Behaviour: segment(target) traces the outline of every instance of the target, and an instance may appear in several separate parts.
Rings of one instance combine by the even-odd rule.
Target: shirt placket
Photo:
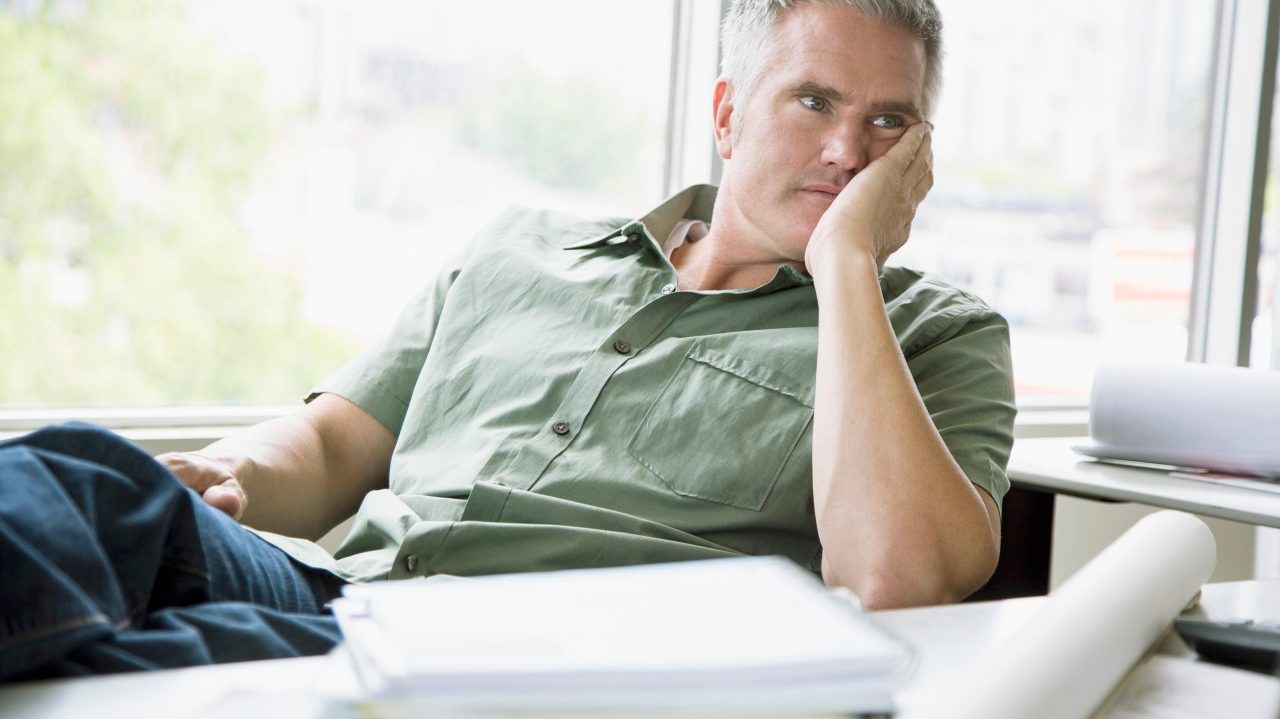
[[[618,327],[593,351],[562,401],[549,416],[543,429],[523,445],[515,457],[499,475],[496,480],[507,487],[528,490],[534,486],[552,462],[569,447],[581,430],[586,419],[608,381],[620,367],[658,339],[668,325],[702,297],[698,293],[675,291],[674,276],[662,280],[653,290],[656,297],[641,308]]]

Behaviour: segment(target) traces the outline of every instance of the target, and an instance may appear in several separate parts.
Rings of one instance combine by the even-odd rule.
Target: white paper
[[[1229,717],[1233,719],[1275,719],[1280,713],[1280,680],[1274,677],[1196,661],[1189,658],[1156,655],[1151,657],[1133,672],[1101,715],[1101,719],[1198,719],[1204,717]]]
[[[1280,479],[1274,479],[1252,478],[1243,476],[1212,472],[1200,471],[1175,471],[1168,473],[1170,477],[1197,481],[1219,485],[1236,487],[1256,491],[1280,494]]]
[[[509,575],[445,581],[409,581],[348,587],[334,608],[363,683],[374,694],[386,697],[413,697],[439,705],[606,708],[671,707],[698,709],[885,711],[912,658],[908,649],[827,590],[815,577],[785,560],[766,557]]]
[[[900,717],[948,717],[952,719],[1077,719],[1092,715],[1116,686],[1184,609],[1212,573],[1216,559],[1216,546],[1209,528],[1197,518],[1181,512],[1165,511],[1146,516],[1049,596],[1044,606],[1007,640],[973,661],[949,683],[917,698],[912,706],[904,706]]]
[[[1090,407],[1090,432],[1092,443],[1077,450],[1090,456],[1164,464],[1280,478],[1280,372],[1189,363],[1109,363],[1099,367],[1093,383]]]

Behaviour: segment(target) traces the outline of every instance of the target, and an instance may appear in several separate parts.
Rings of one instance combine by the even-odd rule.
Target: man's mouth
[[[800,189],[802,194],[811,198],[829,203],[834,200],[841,190],[839,186],[827,184],[813,184],[804,186]]]

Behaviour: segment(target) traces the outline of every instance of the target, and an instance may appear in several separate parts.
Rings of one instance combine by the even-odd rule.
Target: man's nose
[[[865,129],[842,123],[838,127],[834,127],[825,139],[822,158],[824,165],[832,165],[845,172],[855,173],[863,169],[870,161],[870,142]]]

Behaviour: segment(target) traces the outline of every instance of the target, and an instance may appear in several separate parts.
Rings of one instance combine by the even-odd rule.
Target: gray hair
[[[778,21],[786,10],[807,2],[830,6],[849,6],[869,16],[906,29],[924,42],[926,54],[926,65],[921,109],[927,119],[931,115],[941,88],[942,30],[941,18],[933,0],[732,0],[731,6],[724,19],[721,30],[722,54],[721,74],[733,81],[739,103],[752,91],[763,70]]]

